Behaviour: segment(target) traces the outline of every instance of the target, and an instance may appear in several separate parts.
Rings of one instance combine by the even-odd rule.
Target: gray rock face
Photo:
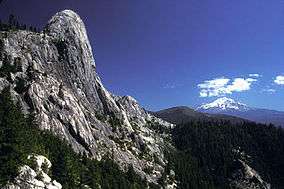
[[[153,128],[149,127],[149,123],[154,122],[166,128],[174,126],[147,113],[131,96],[121,97],[113,95],[106,90],[96,72],[96,67],[84,24],[78,15],[72,11],[66,10],[56,14],[48,23],[44,31],[40,33],[35,33],[27,31],[0,32],[0,66],[7,64],[18,68],[11,73],[7,74],[1,74],[0,85],[1,90],[6,86],[10,86],[13,97],[21,103],[24,111],[34,113],[40,129],[49,130],[58,136],[67,140],[78,153],[87,152],[91,158],[101,159],[106,155],[111,155],[121,168],[125,169],[131,164],[137,172],[151,182],[156,182],[163,172],[166,161],[163,154],[164,150],[170,145],[165,134],[157,133]]]
[[[238,160],[241,166],[242,167],[233,174],[233,179],[231,183],[231,187],[238,189],[269,189],[272,187],[268,183],[264,181],[258,173],[246,163],[244,161],[240,160]]]
[[[20,169],[19,174],[15,179],[14,183],[9,183],[1,189],[62,189],[62,187],[60,183],[59,183],[55,180],[51,181],[53,180],[46,174],[49,170],[51,168],[51,164],[49,160],[45,157],[40,155],[32,155],[28,158],[33,162],[31,162],[35,167],[31,168],[30,166],[26,165],[22,166]],[[44,163],[46,165],[45,167],[46,171],[43,167]]]

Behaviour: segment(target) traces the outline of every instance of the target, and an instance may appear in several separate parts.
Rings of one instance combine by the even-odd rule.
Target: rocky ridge
[[[77,153],[86,153],[91,158],[100,160],[106,156],[112,157],[124,171],[131,165],[140,176],[155,184],[163,173],[167,162],[164,151],[173,149],[170,143],[170,135],[163,131],[171,128],[175,125],[166,122],[150,114],[141,107],[135,99],[129,96],[119,96],[112,94],[105,89],[96,71],[96,66],[84,24],[78,15],[72,11],[66,9],[52,17],[43,31],[39,33],[27,31],[18,31],[0,32],[0,90],[9,85],[14,99],[21,104],[25,113],[33,113],[40,129],[52,131],[57,136],[68,141]],[[51,163],[42,156],[35,155],[38,169],[25,165],[20,168],[20,173],[14,183],[10,183],[5,187],[10,189],[25,188],[41,188],[60,189],[61,185],[50,178],[42,168],[42,162],[46,162],[50,169]],[[270,188],[269,184],[263,181],[259,175],[244,162],[240,161],[241,167],[234,176],[232,183],[235,187],[244,188]],[[167,188],[176,188],[175,174],[172,170],[166,177],[169,184]]]
[[[50,161],[45,157],[40,155],[31,155],[27,158],[31,161],[30,162],[33,167],[31,167],[27,165],[22,166],[20,169],[19,174],[15,179],[13,183],[9,183],[4,187],[1,189],[60,189],[62,188],[61,184],[56,181],[56,180],[51,181],[53,180],[47,174],[52,165]]]
[[[263,180],[263,179],[255,169],[249,165],[249,161],[251,158],[246,152],[242,151],[240,147],[237,148],[232,150],[239,158],[234,160],[234,162],[236,165],[236,169],[234,170],[230,179],[230,185],[232,188],[241,189],[269,189],[271,188],[271,184]]]
[[[233,174],[231,184],[230,182],[231,187],[239,189],[270,189],[271,187],[271,185],[263,180],[256,170],[255,170],[251,167],[245,162],[241,160],[237,160],[240,165],[240,169],[236,170]]]
[[[87,153],[90,158],[100,159],[110,154],[123,170],[131,164],[137,173],[151,182],[156,182],[161,176],[167,162],[164,156],[164,151],[171,147],[167,134],[155,131],[152,126],[159,125],[165,128],[170,128],[174,126],[152,115],[142,109],[134,98],[128,96],[122,97],[113,95],[105,89],[96,71],[96,66],[84,24],[78,15],[70,10],[65,10],[53,16],[43,31],[39,33],[24,31],[0,32],[0,89],[9,86],[14,99],[20,102],[25,112],[34,114],[40,129],[52,131],[56,135],[68,141],[77,153]]]

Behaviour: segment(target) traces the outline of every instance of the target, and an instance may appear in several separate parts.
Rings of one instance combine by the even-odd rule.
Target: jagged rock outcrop
[[[1,189],[60,189],[62,188],[61,184],[56,181],[57,180],[52,180],[47,174],[52,165],[50,161],[45,157],[40,155],[32,155],[28,157],[28,158],[33,166],[32,169],[29,165],[25,165],[20,168],[19,174],[12,183],[9,183],[4,187]]]
[[[270,184],[269,184],[263,180],[259,174],[251,167],[248,164],[241,160],[237,160],[240,165],[240,169],[236,170],[233,176],[231,183],[230,182],[231,187],[238,189],[269,189],[271,188]]]
[[[167,134],[155,132],[150,123],[160,124],[166,129],[174,126],[148,114],[131,96],[119,97],[112,94],[105,89],[96,71],[96,67],[84,24],[80,18],[74,11],[65,10],[54,15],[43,31],[39,33],[24,31],[0,32],[0,66],[12,68],[8,74],[4,69],[0,69],[0,90],[9,85],[15,99],[20,102],[25,112],[34,113],[40,129],[49,130],[58,136],[67,140],[76,152],[81,153],[85,152],[92,158],[100,159],[106,155],[111,155],[121,168],[125,169],[131,164],[137,172],[151,182],[156,182],[161,175],[167,162],[163,154],[169,144],[167,140]]]

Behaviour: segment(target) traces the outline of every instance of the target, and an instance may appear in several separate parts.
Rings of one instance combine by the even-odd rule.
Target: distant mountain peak
[[[210,103],[204,104],[197,108],[197,110],[211,110],[213,109],[223,111],[231,110],[246,111],[250,109],[246,104],[239,102],[236,101],[230,98],[226,97],[221,97]]]

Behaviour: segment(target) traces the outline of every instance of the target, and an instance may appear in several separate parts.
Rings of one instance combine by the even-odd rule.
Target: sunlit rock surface
[[[61,184],[49,177],[47,173],[51,167],[51,163],[50,162],[46,157],[39,155],[32,155],[28,157],[31,161],[31,163],[34,167],[33,168],[29,167],[31,166],[25,165],[20,168],[19,174],[12,183],[9,183],[4,187],[1,189],[62,189],[62,188]]]
[[[99,160],[107,155],[111,155],[121,168],[126,170],[129,165],[133,166],[136,172],[151,182],[156,182],[161,176],[167,163],[163,151],[171,147],[168,134],[155,131],[152,124],[159,125],[166,129],[172,127],[172,125],[147,113],[132,97],[127,96],[123,97],[115,96],[105,89],[96,71],[96,67],[93,55],[84,24],[80,18],[74,11],[65,10],[52,17],[42,32],[38,33],[26,31],[12,31],[0,33],[1,50],[0,67],[6,61],[18,68],[8,77],[0,77],[0,89],[10,85],[13,97],[21,103],[25,113],[34,113],[40,129],[49,130],[58,136],[67,140],[76,152],[81,153],[85,152],[91,157]],[[30,171],[26,166],[25,170]]]

